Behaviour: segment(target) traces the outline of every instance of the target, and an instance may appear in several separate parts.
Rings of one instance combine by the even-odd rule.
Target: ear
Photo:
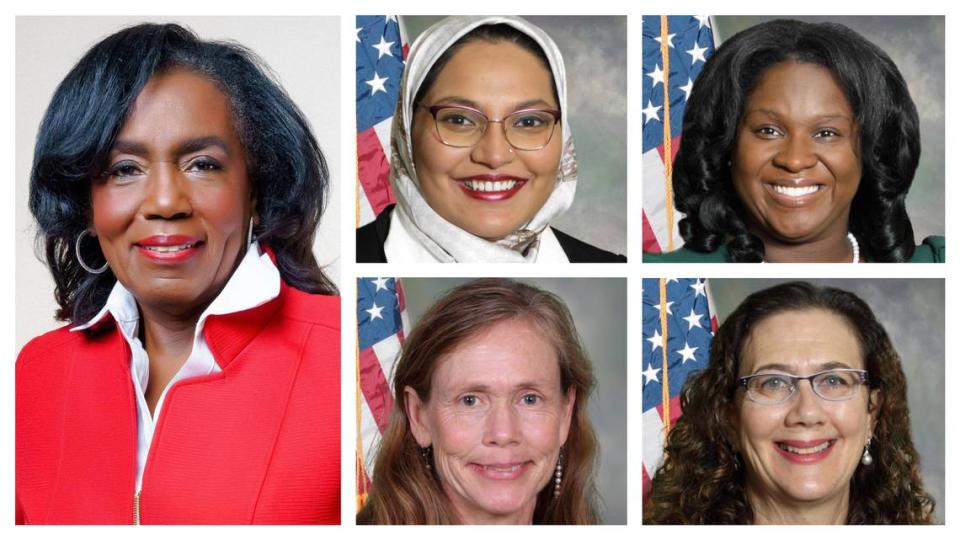
[[[409,423],[411,433],[421,448],[425,448],[432,445],[432,437],[428,422],[426,418],[426,405],[420,398],[416,391],[409,386],[404,386],[405,406],[405,410]]]
[[[879,389],[870,390],[867,407],[868,427],[868,438],[872,438],[875,431],[877,418],[877,414],[882,403],[882,397]]]
[[[566,394],[566,399],[563,408],[560,430],[560,445],[562,446],[566,441],[568,437],[570,428],[572,421],[572,416],[576,402],[576,389],[571,385]]]

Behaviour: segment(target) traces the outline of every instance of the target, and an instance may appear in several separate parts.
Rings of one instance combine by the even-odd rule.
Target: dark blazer
[[[356,237],[357,263],[383,263],[387,262],[384,250],[384,244],[389,232],[391,215],[395,205],[390,205],[378,216],[375,221],[357,229]],[[563,250],[571,262],[624,263],[628,261],[625,256],[597,248],[551,227]]]

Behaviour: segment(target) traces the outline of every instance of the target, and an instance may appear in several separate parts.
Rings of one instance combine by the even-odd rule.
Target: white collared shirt
[[[196,326],[192,351],[185,362],[163,390],[152,416],[146,403],[145,392],[149,382],[149,358],[139,338],[139,312],[135,298],[118,280],[114,286],[104,307],[89,321],[70,330],[78,331],[90,328],[109,314],[114,318],[131,350],[130,373],[135,390],[137,414],[137,469],[135,494],[141,490],[143,475],[156,424],[159,419],[166,394],[170,387],[179,381],[187,378],[214,374],[222,371],[209,348],[202,331],[206,320],[209,316],[227,314],[251,309],[269,302],[280,294],[280,274],[268,255],[261,253],[257,242],[252,242],[243,259],[220,293],[202,313]]]
[[[390,222],[390,228],[384,244],[384,253],[388,262],[393,263],[400,263],[441,262],[407,230],[402,219],[392,218]],[[540,263],[567,263],[569,260],[556,237],[550,227],[546,227],[540,235],[540,243],[535,262]]]

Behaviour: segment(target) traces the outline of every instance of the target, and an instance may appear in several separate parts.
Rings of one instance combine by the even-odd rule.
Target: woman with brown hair
[[[866,303],[851,293],[833,288],[820,288],[801,281],[776,286],[750,295],[722,325],[712,343],[709,367],[687,379],[681,398],[684,413],[668,436],[662,464],[653,478],[652,491],[644,509],[644,524],[932,524],[934,502],[922,486],[918,454],[912,442],[905,379],[898,356],[887,334]]]
[[[429,309],[405,342],[394,374],[395,405],[377,457],[369,498],[357,517],[358,524],[592,524],[598,520],[594,506],[594,469],[597,441],[587,413],[587,401],[594,384],[592,371],[568,310],[559,297],[528,285],[502,279],[481,279],[452,290]]]

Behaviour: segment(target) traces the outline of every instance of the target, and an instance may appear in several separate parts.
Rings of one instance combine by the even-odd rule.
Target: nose
[[[816,165],[818,158],[811,146],[811,142],[808,137],[800,136],[789,136],[784,140],[783,145],[779,150],[774,157],[774,164],[782,168],[791,172],[800,172],[809,169]]]
[[[141,213],[148,219],[180,219],[191,215],[192,207],[189,192],[188,179],[184,178],[179,169],[174,163],[155,163],[149,172],[146,192],[141,207]]]
[[[485,419],[484,444],[492,446],[506,446],[519,443],[521,437],[520,422],[517,412],[508,402],[493,404]]]
[[[492,169],[497,169],[509,163],[515,159],[515,151],[506,139],[505,131],[501,122],[491,122],[488,123],[487,128],[480,140],[473,148],[471,152],[471,159],[475,162],[486,166]]]
[[[812,381],[799,381],[799,386],[788,402],[790,408],[785,420],[788,425],[795,425],[810,426],[822,424],[825,420],[824,400],[815,394],[811,385]]]

